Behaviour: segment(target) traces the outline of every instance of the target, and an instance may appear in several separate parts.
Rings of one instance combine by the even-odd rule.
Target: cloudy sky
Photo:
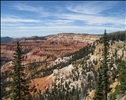
[[[108,32],[121,31],[126,29],[126,2],[124,1],[2,1],[1,6],[1,36],[19,37],[36,36],[43,36],[51,34],[64,33],[72,32],[73,33],[86,33],[99,34],[103,34],[105,28]]]

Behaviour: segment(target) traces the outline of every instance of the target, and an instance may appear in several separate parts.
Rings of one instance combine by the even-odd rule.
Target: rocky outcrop
[[[69,41],[74,40],[72,41],[77,41],[89,43],[92,43],[100,38],[102,36],[97,35],[85,34],[78,34],[70,33],[72,34],[69,33],[65,34],[67,33],[64,33],[60,34],[48,36],[47,37],[48,40],[56,40]]]

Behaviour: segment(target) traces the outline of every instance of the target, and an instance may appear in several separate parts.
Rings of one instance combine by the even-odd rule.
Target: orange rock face
[[[49,61],[54,60],[58,57],[63,56],[69,53],[72,53],[87,45],[87,43],[78,42],[74,41],[63,41],[65,42],[59,41],[44,40],[40,41],[27,41],[29,40],[20,42],[21,47],[24,54],[23,60],[25,64],[28,63],[34,62],[38,62],[46,60]],[[11,61],[13,54],[15,50],[15,44],[1,44],[1,62],[3,63],[7,63],[5,62]]]

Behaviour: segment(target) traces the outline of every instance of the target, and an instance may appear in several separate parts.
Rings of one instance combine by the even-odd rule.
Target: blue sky
[[[1,4],[1,36],[19,37],[38,36],[44,36],[52,34],[63,33],[70,33],[68,32],[77,33],[86,33],[99,34],[103,34],[105,28],[108,31],[106,32],[122,31],[126,29],[126,2],[124,1],[2,1]]]

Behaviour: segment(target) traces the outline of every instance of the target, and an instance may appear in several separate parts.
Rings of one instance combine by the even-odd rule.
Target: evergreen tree
[[[1,83],[0,81],[1,85],[1,95],[0,93],[1,97],[0,95],[1,99],[5,96],[6,87],[8,83],[8,81],[7,83],[5,79],[7,79],[7,75],[6,75],[2,73],[1,76]]]
[[[94,100],[104,100],[103,96],[104,97],[102,90],[103,92],[103,80],[102,71],[100,67],[100,70],[97,71],[99,72],[98,75],[97,83],[96,86],[97,84],[95,92]]]
[[[10,78],[12,79],[9,85],[7,86],[11,86],[9,88],[11,89],[6,92],[7,98],[11,98],[11,100],[26,100],[26,97],[27,99],[29,95],[27,81],[25,78],[26,78],[26,74],[24,72],[24,68],[21,64],[22,57],[22,53],[21,49],[19,45],[19,42],[17,42],[17,45],[16,50],[13,57],[13,70],[11,74],[10,73]]]
[[[104,38],[104,55],[103,68],[103,82],[104,86],[103,91],[104,89],[103,93],[104,91],[104,99],[107,100],[107,95],[109,91],[109,80],[108,82],[109,78],[107,73],[108,71],[108,67],[107,62],[108,62],[107,58],[108,54],[108,47],[109,47],[107,35],[106,31],[105,29],[103,40]]]
[[[116,86],[114,93],[111,93],[109,97],[110,100],[116,100],[117,98],[117,96],[121,95],[125,95],[126,93],[126,78],[125,80],[126,76],[126,69],[125,71],[126,67],[126,61],[121,61],[118,66],[117,73],[119,75],[118,80],[120,84]],[[120,99],[119,97],[118,99]]]
[[[100,68],[98,76],[97,85],[96,83],[97,87],[96,85],[96,90],[94,98],[94,100],[107,100],[107,95],[109,91],[109,78],[107,73],[108,71],[107,61],[108,63],[107,59],[108,53],[108,48],[109,44],[108,46],[108,40],[106,30],[105,30],[103,39],[104,43],[104,48],[103,57],[104,57],[102,65]]]
[[[126,90],[126,69],[125,71],[126,67],[126,61],[122,61],[119,65],[118,68],[119,78],[120,86],[119,87],[121,94],[125,94]]]

